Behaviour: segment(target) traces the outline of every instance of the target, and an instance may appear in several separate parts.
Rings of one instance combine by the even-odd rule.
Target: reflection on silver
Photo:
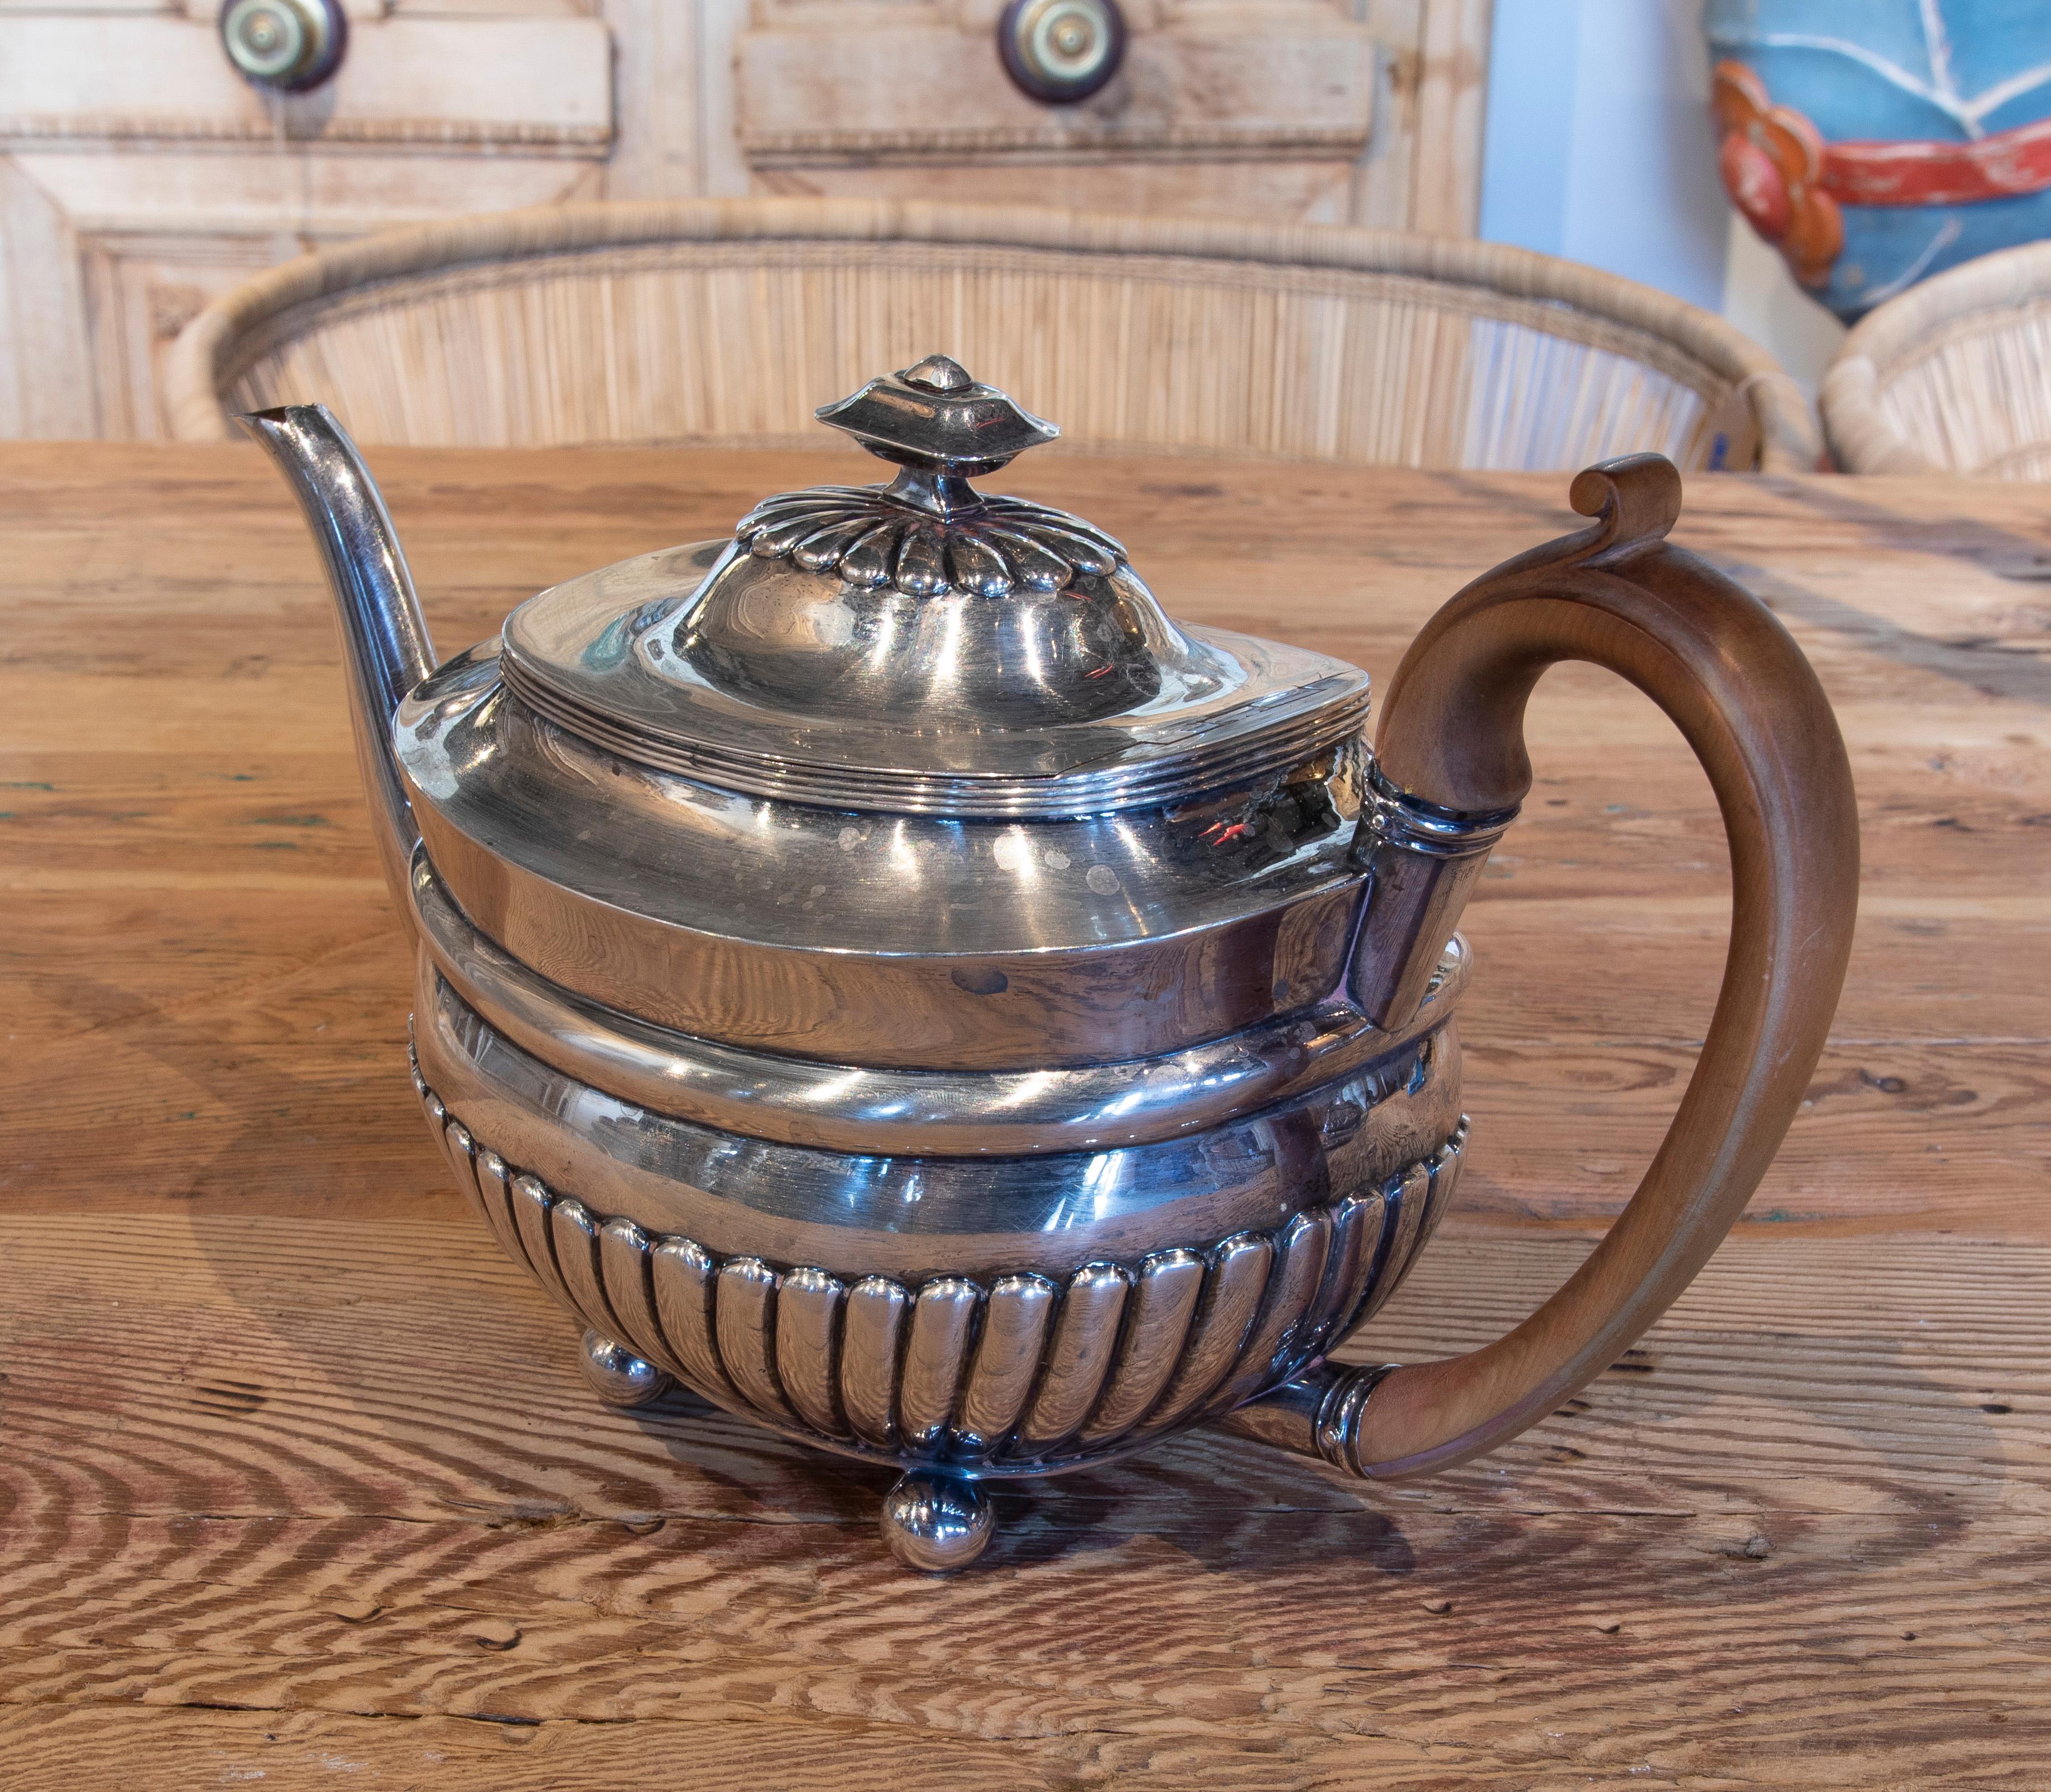
[[[930,1282],[917,1293],[898,1392],[897,1414],[904,1446],[913,1451],[932,1451],[949,1427],[981,1291],[972,1281],[948,1276]]]
[[[1046,1354],[1039,1387],[1019,1431],[1019,1447],[1028,1454],[1041,1454],[1066,1441],[1080,1427],[1104,1384],[1119,1340],[1119,1322],[1132,1281],[1127,1271],[1115,1264],[1090,1264],[1077,1271],[1068,1283],[1052,1345]]]
[[[1387,1254],[1398,1279],[1407,1270],[1420,1241],[1433,1174],[1429,1162],[1412,1166],[1390,1195],[1392,1238]],[[1359,1317],[1362,1321],[1373,1317],[1394,1290],[1394,1281],[1373,1291]]]
[[[549,1232],[549,1194],[545,1185],[530,1174],[517,1175],[509,1186],[510,1203],[525,1260],[546,1292],[568,1311],[576,1314],[587,1325],[589,1318],[581,1314],[557,1268]]]
[[[756,1409],[787,1421],[795,1418],[778,1379],[775,1363],[775,1306],[778,1279],[775,1271],[757,1259],[740,1258],[725,1263],[718,1274],[715,1300],[716,1339],[720,1358],[736,1391]]]
[[[800,1268],[782,1277],[775,1298],[775,1364],[783,1394],[801,1421],[822,1434],[839,1438],[848,1434],[836,1400],[836,1354],[845,1288],[833,1277],[818,1269]]]
[[[1302,1341],[1306,1350],[1321,1350],[1349,1327],[1373,1268],[1384,1236],[1389,1205],[1379,1191],[1364,1197],[1349,1197],[1331,1208],[1331,1239],[1321,1290],[1306,1321]]]
[[[550,1236],[558,1270],[577,1310],[592,1329],[604,1336],[617,1339],[624,1330],[611,1311],[600,1283],[600,1227],[588,1210],[575,1200],[562,1199],[553,1202],[550,1212]]]
[[[662,1337],[684,1380],[709,1399],[736,1401],[742,1397],[730,1381],[720,1357],[714,1321],[717,1264],[708,1252],[688,1238],[666,1238],[654,1242],[650,1251],[650,1279]]]
[[[1323,654],[1175,623],[1103,530],[971,484],[1053,431],[943,356],[930,356],[823,412],[893,468],[889,484],[770,497],[728,538],[647,554],[542,591],[486,641],[437,667],[391,522],[360,456],[318,407],[268,412],[250,424],[290,479],[320,543],[342,619],[358,752],[381,856],[416,940],[416,1095],[466,1203],[584,1335],[584,1370],[609,1400],[650,1399],[672,1379],[789,1437],[907,1473],[885,1511],[890,1547],[915,1566],[959,1566],[988,1540],[990,1508],[973,1483],[1070,1470],[1214,1419],[1342,1458],[1361,1394],[1318,1362],[1406,1274],[1451,1193],[1462,1139],[1457,1009],[1468,965],[1451,926],[1494,830],[1435,814],[1380,778],[1364,745],[1366,675]]]
[[[1452,932],[1494,848],[1516,816],[1514,809],[1483,816],[1451,816],[1440,813],[1392,785],[1376,767],[1370,767],[1355,857],[1371,880],[1376,898],[1364,916],[1358,950],[1346,984],[1348,997],[1378,1026],[1400,1029],[1410,1020],[1425,991],[1436,955]]]
[[[951,1572],[967,1566],[983,1552],[994,1528],[989,1500],[973,1482],[943,1476],[912,1474],[902,1477],[885,1497],[880,1516],[881,1534],[894,1556],[905,1567],[928,1572]]]
[[[1204,1260],[1196,1251],[1179,1247],[1153,1254],[1139,1266],[1125,1337],[1101,1396],[1079,1433],[1084,1446],[1102,1446],[1124,1435],[1148,1411],[1175,1370],[1204,1279]]]
[[[1225,1374],[1241,1357],[1268,1283],[1275,1250],[1269,1239],[1259,1235],[1241,1234],[1223,1241],[1213,1252],[1203,1300],[1168,1384],[1147,1415],[1146,1429],[1154,1432],[1177,1423],[1215,1391]]]
[[[482,1209],[472,1161],[473,1145],[468,1132],[459,1124],[451,1122],[443,1130],[442,1143],[459,1191],[477,1214],[482,1218]]]
[[[678,1367],[664,1344],[654,1301],[648,1238],[632,1221],[616,1219],[607,1222],[600,1233],[600,1278],[607,1303],[619,1326],[619,1339],[641,1357],[675,1374]]]
[[[1268,1109],[1188,1136],[1112,1150],[967,1158],[847,1154],[787,1146],[670,1119],[568,1077],[498,1037],[436,979],[430,961],[421,973],[417,1044],[421,1068],[453,1113],[511,1164],[544,1162],[596,1212],[632,1220],[652,1235],[691,1236],[717,1254],[824,1267],[847,1283],[880,1273],[915,1287],[936,1276],[964,1273],[978,1280],[1029,1271],[1064,1277],[1084,1260],[1137,1262],[1160,1237],[1215,1240],[1243,1231],[1269,1232],[1303,1207],[1378,1185],[1436,1147],[1457,1126],[1459,1053],[1455,1023],[1351,1076]]]
[[[883,1277],[869,1276],[857,1283],[848,1294],[840,1367],[842,1404],[852,1428],[860,1440],[880,1450],[891,1449],[897,1438],[896,1384],[900,1357],[900,1345],[912,1298],[904,1287]]]
[[[968,380],[946,393],[921,387],[914,367],[820,413],[903,470],[888,488],[827,488],[770,498],[740,521],[734,541],[664,551],[552,587],[507,618],[502,672],[508,692],[563,729],[632,761],[753,795],[834,807],[955,818],[1094,816],[1140,806],[1170,806],[1315,758],[1358,733],[1365,720],[1367,681],[1357,670],[1316,653],[1174,624],[1100,529],[1038,505],[979,492],[967,482],[1051,432],[998,392]]]
[[[620,1344],[588,1329],[582,1337],[580,1362],[585,1378],[603,1401],[627,1408],[643,1406],[659,1399],[670,1390],[672,1378],[659,1367],[637,1356]]]
[[[1300,1374],[1332,1334],[1326,1310],[1373,1294],[1405,1267],[1396,1251],[1378,1252],[1380,1214],[1447,1177],[1465,1136],[1463,1126],[1421,1163],[1399,1172],[1372,1194],[1299,1212],[1272,1233],[1236,1233],[1213,1245],[1157,1250],[1132,1267],[1089,1260],[1061,1279],[1033,1272],[932,1277],[916,1288],[873,1275],[850,1283],[819,1266],[777,1267],[751,1255],[723,1261],[689,1238],[657,1236],[516,1173],[506,1183],[522,1221],[519,1262],[533,1267],[527,1239],[555,1241],[537,1276],[580,1322],[601,1298],[611,1329],[590,1324],[593,1335],[682,1380],[702,1396],[825,1448],[962,1475],[1002,1478],[1057,1472],[1117,1454]],[[588,1278],[581,1266],[592,1252],[600,1269]]]
[[[1327,1209],[1298,1213],[1276,1236],[1276,1262],[1269,1275],[1262,1313],[1241,1354],[1239,1365],[1226,1382],[1215,1404],[1227,1409],[1287,1379],[1291,1368],[1310,1353],[1299,1346],[1304,1322],[1322,1282],[1332,1232],[1331,1216]]]
[[[548,982],[670,1029],[753,1048],[869,1064],[1026,1068],[1135,1057],[1190,1047],[1302,1009],[1334,994],[1342,978],[1367,880],[1351,856],[1366,757],[1357,740],[1297,756],[1263,779],[1225,783],[1182,806],[1108,818],[1010,823],[885,817],[744,798],[628,763],[556,728],[492,685],[494,654],[446,666],[401,709],[397,744],[434,875],[474,927]]]
[[[330,581],[348,660],[350,708],[355,754],[388,885],[403,908],[408,865],[418,837],[393,744],[392,726],[400,701],[432,673],[437,661],[408,568],[377,483],[344,431],[323,406],[284,407],[245,416],[242,424],[278,464],[302,508]]]
[[[1024,1406],[1042,1358],[1044,1339],[1057,1294],[1053,1284],[1041,1275],[1023,1275],[1001,1278],[991,1287],[983,1313],[981,1333],[955,1428],[964,1454],[980,1454],[1002,1441],[1011,1431]]]
[[[978,1073],[881,1068],[790,1057],[680,1035],[572,996],[533,973],[474,927],[459,911],[422,853],[416,857],[411,894],[422,938],[440,972],[470,1008],[510,1041],[568,1074],[593,1074],[608,1091],[662,1113],[743,1134],[856,1153],[953,1157],[1065,1152],[1136,1144],[1193,1134],[1286,1100],[1380,1060],[1391,1061],[1441,1025],[1467,985],[1469,955],[1458,935],[1447,943],[1430,990],[1404,1029],[1385,1033],[1345,1004],[1328,1003],[1157,1058],[1065,1068]]]
[[[881,487],[826,487],[768,500],[736,525],[736,540],[757,558],[787,558],[808,573],[838,572],[848,585],[868,591],[887,587],[904,596],[930,597],[951,590],[980,598],[1002,597],[1018,588],[1058,592],[1077,575],[1107,578],[1124,558],[1121,544],[1080,518],[1026,500],[983,497],[961,517],[936,514],[917,502]]]

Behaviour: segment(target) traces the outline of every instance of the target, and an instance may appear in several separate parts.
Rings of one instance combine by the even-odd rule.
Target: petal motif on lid
[[[790,553],[799,542],[817,532],[825,520],[816,513],[804,513],[766,528],[750,542],[750,552],[758,557],[775,558]]]
[[[929,597],[951,590],[996,599],[1022,587],[1038,591],[1063,590],[1076,576],[1109,576],[1123,560],[1123,549],[1115,539],[1078,517],[1022,499],[998,496],[943,513],[908,502],[886,487],[824,487],[771,498],[748,513],[736,526],[736,537],[752,554],[766,559],[787,557],[805,571],[826,575],[838,568],[850,584],[865,590],[889,585],[909,595]]]
[[[791,555],[795,564],[809,572],[826,572],[840,562],[845,552],[873,526],[870,517],[857,516],[827,525],[799,543]]]
[[[849,583],[862,588],[875,588],[889,580],[900,527],[896,522],[885,522],[869,529],[842,556],[840,567],[842,576]]]
[[[738,525],[736,533],[744,533],[758,527],[769,526],[799,513],[821,515],[838,511],[875,510],[874,488],[826,486],[779,494],[764,500],[752,509]]]
[[[921,524],[908,529],[900,547],[896,564],[894,582],[898,589],[912,595],[932,595],[948,588],[940,530],[932,525]]]
[[[1026,500],[998,494],[986,498],[986,506],[993,521],[1002,526],[1014,527],[1028,533],[1049,529],[1093,544],[1102,552],[1119,560],[1124,557],[1123,545],[1102,529],[1074,514]]]
[[[947,545],[947,564],[951,583],[959,589],[986,597],[1002,596],[1012,588],[1014,580],[1003,555],[994,544],[986,541],[973,532],[950,533]]]
[[[1034,530],[1033,539],[1047,550],[1058,554],[1068,560],[1076,571],[1092,576],[1107,576],[1116,568],[1117,556],[1088,537],[1066,531],[1043,527]]]
[[[1067,584],[1073,571],[1069,563],[1032,539],[1009,530],[985,529],[983,537],[1005,552],[1014,581],[1040,591],[1057,591]]]

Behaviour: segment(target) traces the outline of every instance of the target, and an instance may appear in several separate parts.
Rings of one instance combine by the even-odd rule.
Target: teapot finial
[[[998,388],[979,382],[952,357],[936,353],[893,374],[870,380],[852,396],[816,410],[818,419],[853,436],[871,452],[905,469],[893,493],[906,502],[943,513],[979,502],[967,479],[999,470],[1025,450],[1057,438],[1059,428],[1029,413]]]
[[[927,356],[912,367],[902,371],[899,377],[908,384],[936,392],[959,392],[976,383],[959,363],[945,354],[936,353]]]

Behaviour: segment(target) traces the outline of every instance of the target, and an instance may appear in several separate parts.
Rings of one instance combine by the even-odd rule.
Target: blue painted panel
[[[1963,142],[2051,115],[2051,5],[2045,0],[1709,0],[1703,21],[1713,55],[1744,61],[1760,76],[1773,100],[1804,114],[1827,142],[1861,139]],[[2036,194],[1944,207],[1844,207],[1845,247],[1819,298],[1849,321],[1920,278],[2002,247],[2051,236],[2051,190]]]
[[[1706,65],[1691,5],[1671,0],[1497,0],[1492,35],[1480,226],[1482,237],[1575,260],[1677,295],[1715,311],[1722,303],[1728,213],[1716,177],[1714,135],[1706,111]]]
[[[1557,0],[1498,0],[1491,33],[1479,232],[1483,239],[1554,255],[1564,255],[1572,156],[1580,8]]]

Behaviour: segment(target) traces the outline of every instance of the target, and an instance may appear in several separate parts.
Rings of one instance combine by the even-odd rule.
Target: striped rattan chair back
[[[941,349],[1061,424],[1069,443],[1096,451],[1205,453],[1432,467],[1561,469],[1637,449],[1658,449],[1686,467],[1813,465],[1814,430],[1802,396],[1760,349],[1706,312],[1590,268],[1493,244],[1385,232],[851,201],[752,200],[555,206],[388,233],[279,266],[215,303],[180,338],[169,373],[174,431],[186,439],[225,439],[236,411],[318,399],[366,443],[513,445],[640,442],[824,447],[810,412],[869,377]]]

